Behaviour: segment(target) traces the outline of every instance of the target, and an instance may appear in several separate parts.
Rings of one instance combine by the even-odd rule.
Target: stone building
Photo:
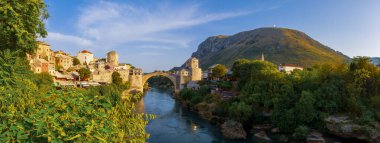
[[[51,50],[50,45],[44,42],[39,41],[38,40],[37,45],[38,43],[36,51],[32,54],[27,54],[27,58],[29,61],[31,68],[31,70],[35,73],[47,72],[52,75],[56,74],[55,73],[55,54],[53,50]],[[47,64],[47,68],[46,70],[46,66]]]
[[[118,53],[115,51],[111,51],[107,53],[107,63],[111,65],[111,66],[115,66],[114,67],[119,65],[118,60]]]
[[[56,65],[60,66],[64,69],[62,70],[67,70],[69,68],[73,66],[73,58],[68,54],[62,51],[58,51],[56,52],[55,53],[55,57]]]
[[[189,59],[188,59],[185,64],[185,68],[189,71],[190,80],[193,81],[198,81],[202,80],[202,70],[203,69],[199,68],[199,60],[197,58],[193,57]]]
[[[288,74],[289,74],[293,71],[297,69],[298,70],[303,70],[303,67],[293,64],[280,64],[278,68],[279,71],[283,71],[287,73]]]
[[[92,73],[92,80],[96,82],[103,83],[111,83],[112,81],[112,75],[113,71],[111,70],[97,70],[93,72]]]
[[[32,59],[31,61],[30,59],[30,64],[31,70],[35,73],[40,73],[44,72],[48,73],[49,71],[49,63],[44,59]]]
[[[94,56],[92,52],[91,54],[91,52],[86,50],[81,50],[83,51],[78,52],[77,57],[82,65],[86,64],[87,65],[92,64],[94,60]]]

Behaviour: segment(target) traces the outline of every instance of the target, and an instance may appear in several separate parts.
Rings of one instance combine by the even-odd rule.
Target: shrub
[[[293,135],[295,139],[302,140],[306,139],[306,138],[308,135],[309,131],[309,127],[302,125],[300,126],[298,126],[295,130]]]
[[[198,96],[193,96],[190,102],[191,102],[192,105],[195,105],[203,101],[202,100],[203,98],[201,96],[197,95]]]

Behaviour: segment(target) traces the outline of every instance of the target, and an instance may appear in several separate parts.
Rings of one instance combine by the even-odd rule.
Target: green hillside
[[[235,60],[243,58],[252,59],[260,59],[262,52],[265,56],[265,60],[278,64],[298,64],[305,67],[311,66],[315,64],[328,63],[342,63],[350,58],[318,42],[302,32],[290,29],[280,28],[260,28],[254,30],[241,32],[231,36],[216,36],[210,37],[200,44],[197,51],[192,54],[192,57],[197,57],[200,61],[200,66],[204,69],[214,64],[224,64],[228,66],[231,66]]]

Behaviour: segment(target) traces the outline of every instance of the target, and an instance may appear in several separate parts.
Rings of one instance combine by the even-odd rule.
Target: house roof
[[[79,52],[82,53],[86,53],[93,54],[89,51],[87,50],[82,50],[82,51]]]

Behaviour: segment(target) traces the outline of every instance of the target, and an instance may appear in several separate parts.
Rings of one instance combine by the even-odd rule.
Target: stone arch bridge
[[[132,88],[136,89],[140,91],[143,91],[143,87],[148,80],[152,77],[158,76],[162,76],[166,77],[171,80],[174,86],[174,91],[175,93],[179,93],[180,89],[179,80],[178,76],[177,76],[174,74],[172,74],[165,72],[156,71],[156,72],[149,73],[141,75],[140,73],[139,77],[136,77],[136,74],[135,77],[131,81]]]

